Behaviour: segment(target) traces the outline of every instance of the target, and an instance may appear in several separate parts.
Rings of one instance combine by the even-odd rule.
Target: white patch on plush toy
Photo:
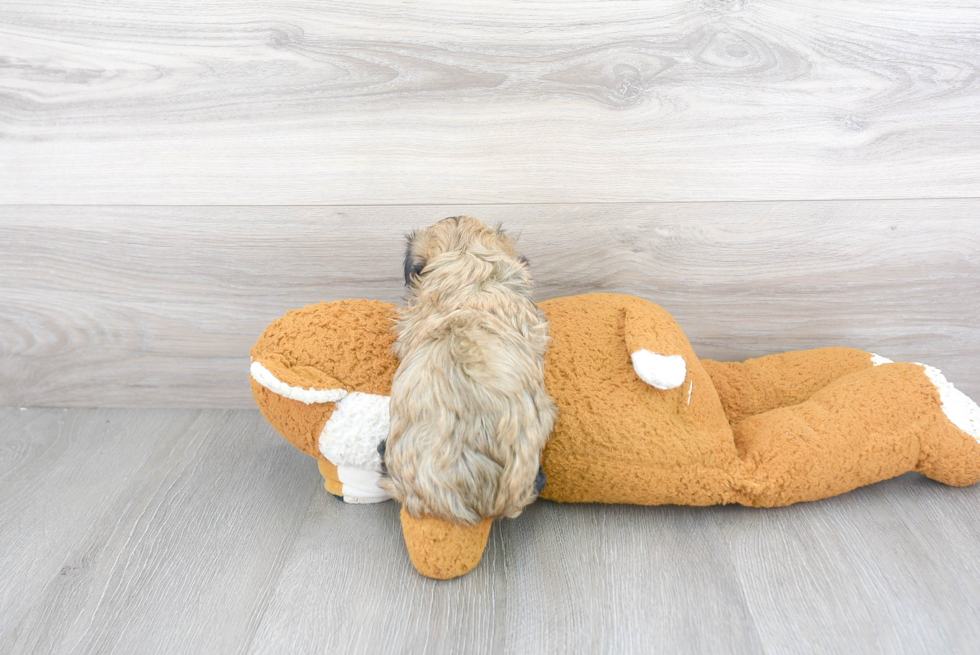
[[[917,364],[923,367],[928,378],[939,391],[943,412],[952,423],[975,439],[980,443],[980,406],[962,392],[954,387],[952,383],[948,382],[939,369],[923,364]]]
[[[664,356],[643,349],[632,353],[631,357],[634,370],[641,379],[648,384],[662,390],[674,389],[682,385],[686,377],[686,365],[682,356],[678,355]]]
[[[335,402],[347,396],[347,391],[343,389],[333,389],[321,390],[310,388],[306,389],[289,385],[277,378],[259,362],[253,361],[250,367],[251,377],[262,386],[281,396],[308,404]]]
[[[366,504],[382,502],[390,498],[387,492],[378,485],[381,476],[379,472],[359,469],[343,466],[337,466],[338,477],[342,485],[342,491],[345,502],[356,504]]]
[[[873,353],[871,353],[871,360],[874,366],[879,366],[884,364],[895,363],[889,359]]]
[[[380,442],[387,439],[389,431],[389,411],[390,397],[354,391],[339,401],[335,410],[325,425],[319,438],[319,447],[322,454],[330,461],[339,467],[343,466],[381,473],[381,457],[377,449]]]

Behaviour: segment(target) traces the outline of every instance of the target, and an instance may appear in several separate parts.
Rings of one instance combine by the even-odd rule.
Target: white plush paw
[[[631,357],[634,370],[641,379],[648,384],[662,390],[674,389],[681,386],[686,378],[686,364],[682,356],[678,355],[665,356],[643,349],[633,353]]]
[[[344,466],[337,466],[338,477],[342,485],[343,498],[345,502],[355,504],[365,504],[381,502],[390,499],[389,494],[378,485],[381,477],[381,472],[365,470]]]
[[[926,365],[920,364],[924,369],[926,374],[939,392],[943,411],[947,417],[954,425],[980,442],[980,406],[961,391],[955,388],[953,384],[947,381],[939,369]]]

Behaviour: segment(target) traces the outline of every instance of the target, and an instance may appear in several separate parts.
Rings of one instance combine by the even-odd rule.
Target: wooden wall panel
[[[469,213],[490,222],[501,221],[516,234],[533,266],[540,299],[592,291],[634,293],[658,302],[676,315],[702,357],[729,359],[835,344],[867,348],[897,360],[924,361],[940,367],[964,392],[980,398],[980,200],[356,207],[0,207],[0,405],[219,407],[250,407],[247,373],[248,349],[265,326],[284,311],[322,300],[368,296],[398,303],[402,296],[401,264],[404,232],[450,215]]]
[[[980,6],[968,2],[757,0],[671,0],[657,3],[544,1],[493,4],[430,0],[410,5],[370,2],[120,0],[109,4],[54,0],[7,0],[0,9],[0,204],[330,204],[335,205],[529,202],[762,200],[972,197],[980,195],[980,47]]]

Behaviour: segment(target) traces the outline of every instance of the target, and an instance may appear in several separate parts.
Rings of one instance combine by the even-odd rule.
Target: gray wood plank
[[[541,501],[516,520],[500,523],[500,540],[505,547],[507,576],[506,637],[504,652],[595,653],[760,653],[765,652],[711,508],[562,505]]]
[[[69,554],[110,505],[126,494],[135,473],[162,441],[190,424],[190,413],[175,415],[159,411],[115,413],[59,410],[21,410],[0,408],[0,569],[4,581],[0,586],[0,645],[8,638],[17,622],[40,597],[48,581],[84,573],[89,563],[70,559]]]
[[[322,300],[362,297],[401,302],[403,232],[450,215],[468,213],[511,228],[532,262],[540,299],[593,291],[633,293],[658,302],[676,315],[702,357],[738,359],[787,350],[836,345],[866,348],[899,361],[923,361],[942,368],[952,382],[977,399],[980,391],[980,200],[973,200],[362,207],[0,207],[0,405],[95,406],[252,407],[247,381],[247,350],[267,324],[287,310]]]
[[[91,468],[100,478],[126,480],[125,492],[106,498],[95,486],[37,478],[31,494],[52,505],[65,493],[98,505],[100,512],[74,525],[68,534],[50,541],[35,534],[19,534],[33,552],[58,554],[60,565],[36,572],[29,584],[29,608],[0,640],[0,652],[115,652],[122,653],[229,652],[245,647],[260,620],[311,495],[318,487],[316,471],[297,465],[306,458],[275,435],[257,412],[148,412],[98,410],[92,413],[111,424],[121,416],[131,429],[135,418],[144,424],[114,436],[111,426],[78,425],[76,438],[101,457]],[[138,444],[149,429],[164,430],[146,461],[129,463],[111,451],[115,439]]]
[[[374,505],[346,505],[323,491],[313,501],[266,612],[251,644],[251,653],[341,652],[346,653],[376,653],[381,651],[431,653],[487,653],[504,652],[501,647],[507,627],[502,613],[508,599],[504,578],[510,574],[501,558],[499,538],[493,536],[483,564],[465,577],[443,582],[423,578],[412,568],[401,534],[397,507],[393,501]]]
[[[731,551],[731,560],[762,640],[768,652],[883,653],[970,652],[980,641],[980,627],[971,617],[980,599],[980,582],[976,565],[980,544],[976,539],[976,518],[980,509],[980,488],[947,488],[915,474],[910,474],[832,499],[771,510],[759,510],[735,507],[715,508]],[[961,508],[958,512],[941,509],[935,500]],[[963,534],[965,524],[970,525],[973,535]]]
[[[805,0],[629,3],[548,0],[489,8],[444,0],[427,0],[396,10],[377,2],[216,1],[204,4],[127,0],[96,6],[76,0],[7,0],[0,9],[0,203],[122,204],[311,204],[746,200],[980,196],[980,119],[977,115],[980,9],[974,2],[832,1],[816,5]]]
[[[654,514],[648,508],[534,505],[521,518],[496,524],[481,566],[463,578],[443,583],[422,578],[410,566],[397,523],[397,508],[392,502],[370,507],[344,506],[325,497],[314,504],[252,646],[259,653],[314,652],[376,653],[381,651],[442,653],[541,652],[699,652],[710,653],[761,652],[761,647],[728,560],[728,556],[709,515],[684,508],[670,508]],[[297,605],[296,598],[314,599]]]
[[[561,652],[638,653],[656,651],[686,653],[761,652],[761,647],[728,560],[728,554],[709,515],[684,508],[668,508],[652,514],[650,508],[579,506],[563,507],[546,501],[529,508],[521,518],[496,524],[481,566],[462,578],[447,582],[424,579],[411,568],[401,537],[394,503],[363,507],[339,504],[325,495],[313,505],[252,646],[259,653],[316,652],[374,653],[383,651],[440,653]],[[312,599],[297,605],[296,598]]]

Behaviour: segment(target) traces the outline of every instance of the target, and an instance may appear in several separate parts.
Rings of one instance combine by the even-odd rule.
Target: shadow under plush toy
[[[626,295],[592,294],[540,302],[551,324],[552,342],[545,363],[547,387],[559,410],[558,418],[541,460],[548,481],[540,497],[559,502],[703,505],[734,503],[764,508],[826,498],[914,470],[947,485],[964,486],[980,482],[980,407],[946,381],[938,370],[921,364],[895,363],[870,353],[848,348],[828,348],[772,355],[733,364],[698,359],[680,327],[663,308],[641,299]],[[252,349],[252,390],[260,409],[275,429],[299,449],[317,459],[328,491],[353,503],[377,502],[389,498],[378,485],[382,464],[377,445],[388,437],[388,395],[398,362],[391,353],[396,305],[376,301],[354,300],[315,304],[289,313],[269,326]],[[487,542],[491,521],[459,526],[433,517],[412,517],[402,510],[401,522],[411,561],[424,576],[445,579],[461,576],[478,565]]]

